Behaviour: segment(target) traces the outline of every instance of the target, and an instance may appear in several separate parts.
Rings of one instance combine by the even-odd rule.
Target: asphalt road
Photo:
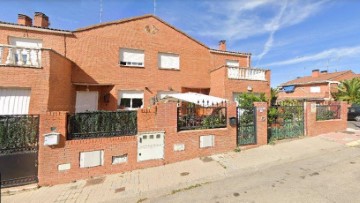
[[[355,130],[360,130],[360,122],[356,121],[348,121],[348,128],[351,128]]]
[[[274,164],[267,168],[254,168],[252,172],[240,173],[225,179],[214,182],[195,185],[191,187],[180,189],[171,194],[153,199],[149,199],[145,202],[216,202],[294,202],[360,202],[360,147],[354,147],[340,146],[342,147],[321,151],[309,157],[304,157],[281,164]]]

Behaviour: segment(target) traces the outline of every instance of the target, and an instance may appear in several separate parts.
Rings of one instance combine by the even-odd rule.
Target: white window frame
[[[171,53],[159,52],[158,55],[158,67],[161,69],[180,70],[180,56],[179,54]],[[162,57],[169,57],[170,62],[166,65],[165,63],[165,66],[162,62]],[[174,62],[173,60],[177,60],[176,59],[178,60]]]
[[[310,93],[321,93],[321,87],[319,86],[314,86],[310,87]]]
[[[145,54],[144,50],[137,49],[125,48],[120,48],[119,55],[119,62],[121,66],[136,67],[144,67],[145,58]],[[127,55],[125,53],[133,54],[138,55],[142,54],[142,56],[137,56],[135,57],[140,57],[140,59],[138,59],[131,61],[131,58],[130,61],[124,61],[128,59],[124,59],[125,56],[123,55]],[[139,64],[140,63],[142,64]]]
[[[140,109],[138,108],[133,108],[133,99],[142,99],[142,103],[141,108],[143,108],[144,104],[144,91],[132,90],[119,90],[118,93],[118,109],[120,109],[121,101],[122,98],[125,98],[131,99],[130,102],[130,107],[126,107],[122,109],[129,110],[133,110]],[[125,97],[124,96],[125,94]]]
[[[240,67],[240,65],[239,60],[234,60],[226,59],[226,66],[231,67]],[[238,65],[230,65],[231,63],[234,64],[236,63]]]

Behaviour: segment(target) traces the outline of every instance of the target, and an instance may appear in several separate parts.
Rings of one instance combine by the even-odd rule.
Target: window
[[[163,69],[180,69],[179,59],[179,55],[175,54],[165,53],[159,53],[158,55],[158,59],[159,67]]]
[[[144,51],[142,50],[131,49],[121,48],[120,51],[120,65],[127,66],[144,67]]]
[[[130,110],[134,109],[141,108],[143,107],[143,103],[144,93],[141,91],[120,91],[119,94],[119,98],[118,109],[125,109]]]
[[[315,87],[310,87],[310,92],[313,93],[320,93],[320,87],[318,86],[313,86]]]
[[[235,60],[226,60],[226,66],[233,67],[239,67],[239,61]]]
[[[37,39],[21,38],[14,37],[10,37],[10,44],[15,46],[29,48],[34,48],[38,49],[42,48],[42,40]],[[41,60],[41,52],[39,49],[38,53],[33,49],[31,49],[29,55],[31,64],[35,66],[37,66],[40,64]],[[27,51],[26,49],[20,50],[19,48],[15,54],[15,61],[17,64],[20,58],[19,54],[20,55],[21,53],[23,63],[25,64],[27,60]]]

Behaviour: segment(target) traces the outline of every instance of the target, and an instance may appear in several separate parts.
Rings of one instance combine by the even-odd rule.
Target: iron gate
[[[268,141],[282,139],[297,137],[304,135],[304,106],[270,106],[268,114]]]
[[[237,125],[238,123],[237,130],[237,141],[238,145],[242,145],[255,144],[257,143],[256,136],[256,107],[245,108],[243,107],[237,107],[237,121],[238,119]]]
[[[38,143],[39,115],[0,115],[0,161],[1,183],[1,188],[28,184],[37,182],[37,177],[38,169],[37,165],[38,153]]]

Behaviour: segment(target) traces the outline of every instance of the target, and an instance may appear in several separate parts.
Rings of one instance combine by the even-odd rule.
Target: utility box
[[[50,133],[42,135],[44,136],[44,144],[45,146],[49,146],[58,145],[59,143],[60,137],[60,133],[54,132],[52,132]]]

